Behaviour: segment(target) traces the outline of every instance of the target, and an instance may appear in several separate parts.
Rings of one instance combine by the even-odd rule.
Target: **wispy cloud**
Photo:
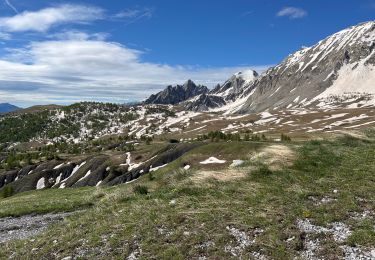
[[[284,7],[284,8],[280,10],[277,14],[278,17],[288,17],[291,19],[296,19],[305,17],[309,13],[303,9],[295,7]]]
[[[168,84],[181,83],[190,78],[198,83],[210,86],[223,82],[234,73],[249,68],[248,66],[238,67],[224,67],[216,68],[184,66],[172,66],[142,61],[142,51],[131,49],[121,44],[107,41],[87,39],[81,36],[81,39],[69,40],[55,40],[39,42],[34,42],[23,48],[10,49],[8,55],[0,57],[0,66],[2,70],[0,74],[0,100],[12,100],[19,104],[30,105],[34,103],[68,103],[80,100],[89,100],[123,102],[129,100],[140,100],[162,89]],[[251,68],[261,71],[265,70],[268,66],[255,66]],[[31,92],[33,96],[37,95],[37,99],[29,101]]]
[[[19,12],[17,8],[9,1],[11,0],[4,0],[5,4],[9,7],[16,13],[18,14]]]
[[[98,7],[81,5],[66,4],[53,7],[51,7],[32,12],[28,11],[23,12],[11,17],[0,17],[0,30],[7,32],[24,32],[29,31],[44,32],[48,31],[52,27],[60,24],[73,23],[84,23],[103,18],[104,10]]]
[[[110,35],[107,33],[90,33],[77,30],[63,30],[63,31],[56,33],[48,35],[48,38],[65,41],[66,40],[76,40],[80,41],[89,40],[96,40],[103,41],[107,39]]]
[[[242,12],[241,17],[246,17],[251,15],[254,14],[254,11],[247,11],[243,13]]]
[[[137,8],[135,9],[125,9],[118,13],[113,16],[114,19],[121,19],[125,21],[127,23],[125,24],[130,24],[142,19],[151,19],[154,13],[154,9],[150,8]]]
[[[0,40],[10,40],[11,39],[11,35],[8,33],[0,32]]]

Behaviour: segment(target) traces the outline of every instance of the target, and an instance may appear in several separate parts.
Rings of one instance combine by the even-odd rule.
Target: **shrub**
[[[308,210],[303,210],[302,214],[304,218],[311,218],[312,215],[310,211]]]
[[[281,141],[286,142],[290,142],[291,141],[291,137],[287,135],[283,134],[281,134]]]
[[[252,135],[251,137],[251,141],[260,141],[260,137],[257,135]]]
[[[259,169],[259,174],[262,175],[268,175],[272,174],[272,172],[267,165],[261,165],[261,167]]]
[[[134,185],[133,191],[134,193],[142,195],[147,195],[148,193],[148,188],[146,186],[140,185],[136,185],[135,187]]]
[[[273,175],[273,173],[272,171],[267,165],[263,164],[258,164],[257,170],[249,172],[249,176],[250,176],[252,180],[257,181],[259,181],[267,179]]]
[[[152,173],[151,170],[148,174],[148,177],[149,181],[153,181],[155,178]]]
[[[188,170],[183,169],[179,169],[175,171],[175,177],[177,181],[180,181],[184,179],[190,175],[188,174],[190,174]]]
[[[5,186],[0,192],[0,197],[5,198],[11,197],[14,193],[14,188],[11,186]]]

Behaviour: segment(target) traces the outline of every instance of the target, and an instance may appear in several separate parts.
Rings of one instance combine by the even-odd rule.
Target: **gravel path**
[[[50,225],[57,222],[74,213],[63,213],[53,214],[49,214],[41,215],[29,215],[13,218],[15,217],[0,218],[0,243],[7,242],[5,241],[24,239],[34,236],[44,231]]]

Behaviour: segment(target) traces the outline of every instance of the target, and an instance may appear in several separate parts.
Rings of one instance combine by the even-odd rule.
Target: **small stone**
[[[233,163],[229,166],[232,167],[237,167],[243,165],[245,162],[242,160],[233,160]]]
[[[333,193],[337,194],[338,192],[339,191],[335,189],[334,191],[333,189]]]
[[[295,238],[295,236],[289,238],[285,241],[289,242],[293,241]]]
[[[170,205],[175,205],[176,204],[176,200],[174,199],[170,201],[169,204]]]

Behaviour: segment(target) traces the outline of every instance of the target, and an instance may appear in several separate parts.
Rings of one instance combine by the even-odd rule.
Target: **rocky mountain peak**
[[[148,104],[170,104],[174,105],[189,99],[198,95],[208,93],[209,89],[205,86],[197,85],[190,79],[182,85],[177,85],[173,86],[171,85],[167,86],[167,88],[160,92],[151,96],[143,103]]]
[[[252,81],[258,77],[259,75],[256,71],[252,70],[248,69],[250,70],[247,70],[241,71],[235,74],[234,73],[234,77],[244,79],[242,80],[248,81]]]
[[[188,100],[184,104],[185,108],[190,110],[201,111],[217,108],[227,105],[234,102],[242,97],[246,92],[249,86],[258,78],[259,75],[256,71],[248,69],[237,73],[232,76],[225,82],[221,85],[219,84],[215,87],[209,92]]]
[[[182,85],[187,87],[191,86],[192,88],[194,86],[195,88],[196,84],[190,79],[189,79]]]

